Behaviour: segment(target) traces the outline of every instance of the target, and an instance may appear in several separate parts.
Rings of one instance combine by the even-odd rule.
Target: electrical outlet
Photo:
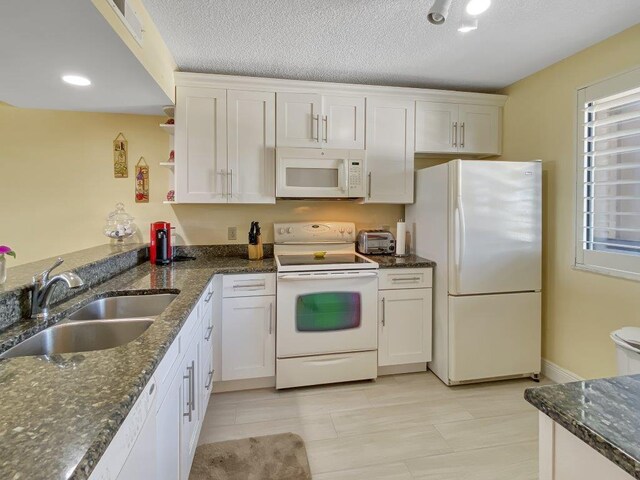
[[[233,226],[232,227],[228,227],[228,240],[237,240],[237,227]]]

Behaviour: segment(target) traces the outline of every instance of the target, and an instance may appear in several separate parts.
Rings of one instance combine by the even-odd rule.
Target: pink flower
[[[9,247],[4,245],[0,245],[0,256],[2,256],[2,258],[5,254],[11,256],[15,258],[16,256],[15,252]]]

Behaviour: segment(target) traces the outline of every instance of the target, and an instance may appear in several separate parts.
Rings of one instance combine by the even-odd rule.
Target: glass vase
[[[4,255],[0,255],[0,285],[5,283],[7,277],[6,268],[6,259]]]

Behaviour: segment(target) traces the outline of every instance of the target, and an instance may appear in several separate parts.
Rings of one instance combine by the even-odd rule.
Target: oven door
[[[277,293],[277,358],[322,354],[372,350],[377,349],[377,301],[378,279],[377,272],[339,271],[335,272],[291,273],[278,274]]]
[[[277,173],[276,190],[276,196],[280,198],[349,198],[349,180],[348,176],[349,150],[306,149],[282,148],[278,150],[276,164]]]

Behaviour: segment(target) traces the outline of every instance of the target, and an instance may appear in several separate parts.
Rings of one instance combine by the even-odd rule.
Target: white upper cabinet
[[[318,94],[300,93],[277,93],[277,145],[292,147],[320,147],[320,136],[322,96]]]
[[[496,154],[501,154],[501,117],[499,107],[493,106],[471,105],[461,104],[459,107],[459,126],[460,130],[459,151],[467,153]]]
[[[413,202],[414,160],[414,132],[415,104],[413,100],[395,97],[368,97],[366,115],[366,146],[367,154],[366,165],[367,185],[365,203],[400,203],[404,204]]]
[[[277,146],[282,147],[339,148],[350,149],[364,149],[364,135],[365,99],[361,96],[323,95],[311,93],[285,93],[277,93]]]
[[[176,203],[275,203],[275,92],[229,90],[188,86],[177,88],[175,149],[176,153]]]
[[[229,186],[228,199],[229,203],[275,203],[275,92],[256,92],[229,90],[227,94],[228,168],[228,182]]]
[[[226,90],[195,87],[182,87],[177,89],[175,121],[176,125],[175,140],[176,163],[175,167],[176,181],[176,202],[181,203],[227,203],[226,178],[227,153],[226,108]]]
[[[501,108],[493,105],[480,105],[416,101],[416,137],[415,148],[416,152],[431,153],[461,153],[491,155],[501,154]]]
[[[415,150],[418,152],[457,152],[457,134],[456,132],[458,119],[458,105],[449,103],[425,102],[419,102],[416,102],[416,145]]]
[[[322,115],[321,142],[323,148],[360,149],[364,149],[365,139],[365,101],[364,97],[352,96],[343,96],[332,95],[328,96],[324,96],[322,101],[323,109]]]

